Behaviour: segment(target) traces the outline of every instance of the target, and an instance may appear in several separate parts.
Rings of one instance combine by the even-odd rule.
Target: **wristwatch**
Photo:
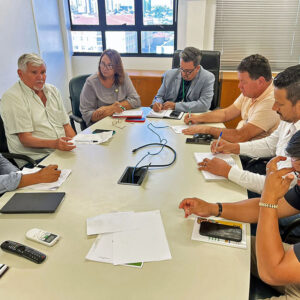
[[[218,213],[216,216],[216,217],[220,217],[222,213],[222,204],[220,203],[216,203],[218,206],[218,210],[219,208]]]

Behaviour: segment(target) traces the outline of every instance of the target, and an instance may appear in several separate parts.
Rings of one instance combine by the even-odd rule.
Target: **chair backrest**
[[[7,141],[5,133],[3,121],[1,117],[1,114],[0,116],[0,152],[2,153],[9,152],[8,150]]]
[[[220,105],[220,73],[219,75],[220,69],[220,51],[216,51],[202,50],[201,53],[202,54],[201,65],[202,66],[207,70],[214,74],[215,78],[214,89],[214,94],[211,105],[210,109],[212,110],[216,108]],[[176,50],[174,53],[172,63],[172,69],[181,67],[180,66],[180,57],[179,55],[182,50]]]
[[[90,75],[91,74],[87,75],[82,75],[72,78],[69,83],[69,90],[71,103],[72,109],[73,116],[74,115],[81,118],[82,117],[81,113],[79,109],[80,101],[80,94],[86,80]]]

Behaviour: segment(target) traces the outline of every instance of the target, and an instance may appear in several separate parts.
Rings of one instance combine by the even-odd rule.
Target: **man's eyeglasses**
[[[111,64],[106,64],[103,62],[101,62],[100,65],[101,67],[108,70],[112,70],[114,66]]]
[[[190,75],[196,68],[195,66],[195,68],[191,70],[179,68],[181,72],[185,73],[186,75]]]

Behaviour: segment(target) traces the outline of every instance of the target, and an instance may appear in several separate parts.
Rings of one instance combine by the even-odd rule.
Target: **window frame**
[[[178,50],[177,49],[177,31],[178,9],[178,0],[173,0],[173,25],[143,25],[143,1],[139,0],[134,0],[135,14],[135,25],[106,25],[106,15],[105,0],[97,0],[98,6],[99,25],[74,25],[72,22],[71,10],[70,5],[70,0],[68,0],[68,4],[70,24],[70,31],[96,31],[101,32],[102,38],[102,42],[103,50],[107,49],[106,48],[106,39],[105,32],[110,31],[133,31],[137,32],[137,53],[119,53],[123,57],[172,57],[174,54],[141,53],[141,33],[145,31],[156,31],[163,32],[170,31],[174,32],[174,51]],[[73,44],[72,47],[73,56],[99,56],[102,52],[73,52]]]

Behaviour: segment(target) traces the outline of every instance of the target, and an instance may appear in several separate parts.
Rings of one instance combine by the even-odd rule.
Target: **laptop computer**
[[[65,196],[65,192],[55,192],[51,193],[15,193],[10,199],[3,207],[0,212],[6,214],[13,214],[36,213],[54,213],[57,208]]]

